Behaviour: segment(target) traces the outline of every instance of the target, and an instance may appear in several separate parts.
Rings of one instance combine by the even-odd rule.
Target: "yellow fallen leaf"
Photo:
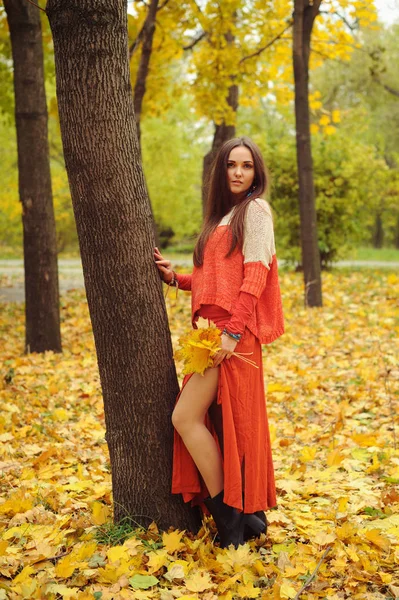
[[[78,598],[79,588],[75,587],[70,588],[62,584],[51,583],[46,586],[46,594],[57,594],[63,596],[61,597],[67,599],[70,598]]]
[[[381,535],[380,531],[376,529],[372,529],[363,533],[364,537],[378,547],[386,551],[390,549],[392,543],[385,536]]]
[[[69,578],[75,570],[76,564],[74,559],[70,554],[67,556],[62,558],[57,564],[55,568],[55,572],[57,577],[62,578]]]
[[[107,556],[109,559],[111,563],[116,562],[122,559],[127,559],[128,557],[128,549],[124,546],[115,546],[107,550]]]
[[[165,549],[160,549],[155,551],[150,552],[147,554],[148,558],[147,568],[151,574],[157,571],[164,566],[168,564],[170,560],[168,556],[168,551]]]
[[[265,567],[262,561],[258,559],[258,560],[255,561],[253,565],[253,568],[257,574],[257,575],[261,576],[265,576],[266,570],[265,572]]]
[[[193,572],[187,577],[186,577],[184,582],[186,587],[189,591],[196,592],[201,592],[215,587],[215,585],[212,581],[208,572],[200,570]]]
[[[110,512],[110,507],[100,502],[94,502],[92,506],[92,520],[95,525],[102,525],[109,520]]]
[[[325,546],[333,543],[336,538],[336,537],[335,533],[318,532],[311,540],[319,546]]]
[[[29,577],[35,570],[32,566],[27,566],[23,568],[23,570],[14,578],[13,583],[14,585],[22,583],[29,578]]]
[[[336,449],[327,455],[327,464],[329,467],[334,466],[338,466],[342,463],[345,458],[345,456],[337,449]]]
[[[164,577],[170,581],[172,581],[175,579],[183,579],[186,575],[186,570],[182,564],[175,562],[176,563],[171,563],[168,568],[168,570],[164,575]]]
[[[170,533],[164,532],[162,536],[162,540],[165,547],[168,552],[172,554],[176,551],[180,549],[185,545],[181,543],[181,539],[185,531],[179,531],[177,530]]]
[[[295,588],[290,585],[287,583],[283,583],[280,588],[279,592],[280,594],[280,598],[284,600],[289,599],[295,598],[297,592],[296,592]]]
[[[5,540],[0,540],[0,556],[4,555],[8,546],[9,546],[8,542]]]
[[[238,584],[236,592],[240,598],[257,598],[259,597],[261,593],[261,589],[258,587],[254,587],[252,582],[248,582],[245,584]]]
[[[309,462],[314,460],[316,455],[317,449],[315,446],[311,447],[307,446],[301,449],[300,460],[305,463]]]

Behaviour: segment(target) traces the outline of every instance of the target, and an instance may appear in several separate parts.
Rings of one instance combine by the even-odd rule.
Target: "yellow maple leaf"
[[[110,513],[110,507],[100,502],[95,501],[92,506],[92,520],[95,525],[102,525],[108,520]]]
[[[160,550],[153,551],[147,554],[149,560],[148,561],[147,566],[149,573],[153,573],[157,571],[161,568],[169,563],[168,553],[167,549],[158,549]]]
[[[9,544],[8,543],[6,540],[0,540],[0,556],[4,555],[7,548]]]
[[[170,533],[163,532],[162,536],[162,540],[165,547],[168,552],[171,553],[175,552],[175,551],[180,549],[185,545],[181,541],[182,536],[184,532],[177,530]]]
[[[55,572],[57,577],[66,579],[70,577],[74,571],[76,566],[76,562],[71,554],[67,556],[62,558],[57,564],[55,568]]]
[[[238,585],[237,588],[236,592],[240,598],[257,598],[261,594],[261,590],[258,586],[258,588],[254,587],[252,582],[246,582],[248,583]]]
[[[303,448],[302,447],[300,458],[301,461],[305,463],[309,462],[314,460],[316,455],[317,449],[318,448],[314,446],[312,447],[307,446]]]
[[[386,551],[390,549],[391,543],[388,538],[382,535],[378,529],[373,529],[368,531],[364,532],[364,536],[371,542],[378,547]]]
[[[185,578],[184,582],[187,589],[192,592],[201,592],[215,587],[215,585],[212,581],[210,575],[207,571],[202,571],[199,570],[191,572],[189,576]]]
[[[124,546],[115,546],[113,547],[108,549],[107,553],[107,557],[108,557],[111,563],[116,562],[122,559],[126,560],[128,557],[128,548]]]
[[[330,544],[333,543],[337,536],[333,533],[319,532],[314,536],[313,540],[317,545],[321,546],[325,546]]]
[[[35,570],[32,566],[27,566],[23,568],[23,570],[14,578],[13,583],[14,585],[22,583],[29,579],[29,577]]]
[[[327,455],[327,464],[329,467],[334,466],[339,466],[345,458],[345,457],[338,449],[334,449],[332,452]]]
[[[199,329],[193,330],[179,338],[180,349],[175,352],[175,359],[184,361],[183,374],[196,373],[203,375],[206,369],[213,366],[213,357],[221,346],[220,330],[214,327],[210,327],[206,329]]]
[[[295,598],[295,597],[297,593],[294,587],[290,585],[291,584],[284,582],[281,586],[279,591],[280,595],[280,598],[284,600],[289,599]]]
[[[46,594],[50,594],[59,595],[66,599],[71,598],[78,598],[77,594],[80,589],[76,587],[70,588],[62,584],[51,583],[46,586]]]

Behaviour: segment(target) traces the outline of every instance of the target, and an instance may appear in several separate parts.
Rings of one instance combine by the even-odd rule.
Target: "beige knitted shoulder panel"
[[[274,254],[276,253],[274,235],[273,222],[271,210],[267,201],[257,198],[250,202],[246,211],[244,226],[244,240],[243,247],[244,263],[253,262],[262,262],[268,269]],[[231,211],[223,217],[218,226],[228,225],[232,217],[235,206]]]

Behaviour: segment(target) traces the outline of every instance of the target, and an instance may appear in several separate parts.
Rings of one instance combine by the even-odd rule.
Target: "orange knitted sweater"
[[[202,267],[195,267],[191,275],[177,274],[178,288],[192,291],[192,324],[196,329],[197,312],[202,304],[212,304],[220,306],[232,314],[241,292],[250,293],[258,299],[255,309],[246,325],[251,332],[264,344],[270,343],[284,333],[284,324],[276,254],[272,256],[267,268],[261,260],[250,262],[244,256],[242,249],[236,248],[232,255],[226,258],[230,247],[229,224],[218,226],[209,238],[205,248]],[[266,243],[263,238],[251,241],[261,244]]]

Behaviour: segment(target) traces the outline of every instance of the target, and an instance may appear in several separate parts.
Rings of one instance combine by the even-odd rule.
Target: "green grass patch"
[[[345,260],[384,261],[395,262],[395,261],[399,262],[399,249],[393,248],[380,248],[364,247],[360,247],[352,250],[345,258]]]

